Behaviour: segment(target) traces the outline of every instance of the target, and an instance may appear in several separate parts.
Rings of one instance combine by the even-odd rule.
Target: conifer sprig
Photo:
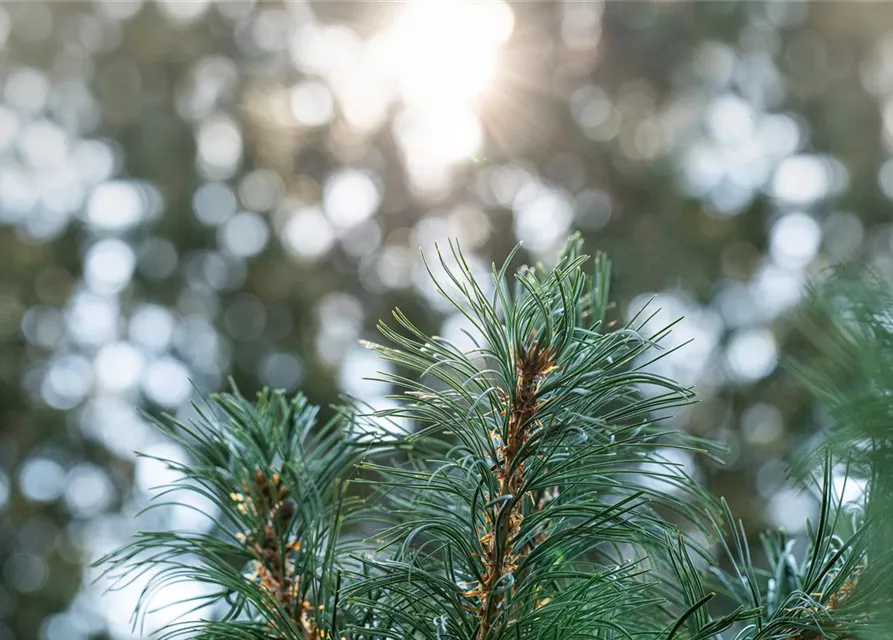
[[[893,416],[893,300],[889,285],[869,269],[853,264],[830,270],[826,279],[811,289],[807,302],[797,315],[798,328],[812,348],[808,358],[788,365],[828,411],[830,418],[819,447],[814,443],[794,461],[795,477],[808,482],[816,467],[822,470],[814,485],[821,502],[815,525],[808,523],[806,545],[780,531],[765,533],[761,538],[764,563],[757,568],[742,528],[725,507],[727,528],[734,533],[724,551],[731,562],[731,571],[712,570],[721,590],[757,613],[738,636],[747,639],[782,638],[793,640],[887,640],[893,637],[893,500],[893,464],[893,432],[890,421]],[[844,503],[845,487],[861,480],[867,489],[860,499]]]
[[[878,456],[859,462],[871,474],[868,506],[852,517],[833,493],[832,469],[843,453],[831,447],[820,483],[822,510],[802,551],[782,532],[762,537],[763,563],[752,555],[746,534],[724,503],[709,496],[670,452],[711,455],[712,445],[678,432],[666,424],[669,410],[692,402],[694,392],[650,371],[650,363],[670,352],[660,347],[670,328],[648,335],[643,313],[621,327],[607,321],[609,264],[602,255],[591,266],[574,237],[552,270],[522,267],[510,278],[511,255],[484,288],[456,246],[437,256],[438,289],[469,324],[470,350],[424,333],[405,315],[395,310],[396,329],[379,324],[388,345],[371,345],[393,368],[381,377],[396,390],[394,408],[362,414],[343,408],[322,425],[302,395],[288,401],[282,393],[263,391],[253,403],[236,394],[214,396],[188,425],[168,418],[158,425],[190,453],[190,464],[167,463],[182,476],[175,486],[196,492],[216,505],[210,533],[147,532],[101,562],[118,586],[142,579],[147,584],[135,620],[139,622],[155,591],[178,581],[197,580],[214,589],[195,603],[203,618],[166,626],[160,638],[303,640],[568,640],[588,638],[602,640],[797,640],[890,638],[890,624],[877,610],[888,603],[893,574],[878,523],[885,504]],[[846,370],[860,400],[873,393],[861,417],[871,453],[887,442],[888,397],[893,397],[893,376],[876,353],[871,368]],[[858,343],[866,354],[893,346],[893,339],[864,329],[830,341],[838,349]],[[827,374],[816,384],[850,429],[851,392],[833,393]],[[692,535],[708,540],[725,532],[726,571]]]
[[[599,256],[593,276],[586,273],[579,239],[573,240],[553,270],[521,268],[512,288],[505,283],[509,262],[493,273],[492,294],[487,296],[454,244],[446,257],[438,252],[438,265],[445,275],[437,288],[470,323],[477,346],[466,353],[440,339],[424,335],[404,314],[394,313],[401,331],[379,325],[391,346],[372,346],[398,370],[385,379],[402,392],[400,407],[379,413],[378,418],[412,420],[419,428],[382,446],[409,454],[416,464],[392,466],[368,463],[363,467],[382,475],[393,490],[387,495],[392,527],[382,537],[400,549],[387,563],[373,562],[383,582],[401,584],[378,601],[380,609],[396,612],[417,609],[421,615],[404,619],[403,637],[431,631],[431,618],[439,619],[439,637],[475,639],[564,637],[570,624],[581,637],[618,633],[613,622],[634,609],[652,612],[627,621],[626,633],[666,630],[675,620],[651,583],[649,553],[668,554],[667,535],[674,539],[678,525],[702,527],[714,501],[663,453],[671,448],[701,451],[704,445],[658,425],[654,414],[690,402],[694,394],[642,366],[667,334],[643,335],[641,322],[613,330],[606,325],[608,262]],[[352,591],[358,598],[370,585],[358,584]],[[581,590],[601,597],[581,598]]]
[[[865,486],[862,498],[855,503],[856,523],[849,526],[851,546],[846,552],[850,564],[836,572],[832,583],[823,590],[828,609],[835,611],[834,628],[848,631],[850,635],[874,638],[893,638],[893,290],[888,279],[863,263],[856,262],[829,270],[824,280],[811,288],[804,313],[799,316],[801,333],[812,347],[811,355],[791,365],[792,370],[827,410],[829,419],[820,434],[823,444],[818,450],[826,453],[851,480]],[[796,469],[802,477],[815,465],[817,455],[808,451],[801,455]]]
[[[178,583],[197,580],[216,589],[194,603],[194,609],[213,619],[207,621],[176,623],[162,631],[160,638],[247,638],[320,640],[326,636],[330,619],[325,610],[336,600],[337,576],[351,550],[351,544],[339,535],[345,508],[340,482],[358,452],[343,439],[343,414],[319,426],[316,421],[317,411],[300,395],[288,401],[282,393],[263,391],[252,404],[237,393],[214,395],[208,403],[195,407],[197,418],[187,424],[168,418],[155,424],[188,451],[191,461],[187,464],[166,460],[162,461],[181,478],[157,496],[151,508],[165,506],[164,498],[171,490],[186,488],[211,501],[218,511],[210,533],[146,532],[138,534],[134,542],[99,561],[116,589],[145,577],[146,584],[140,606],[134,613],[134,624],[141,622],[156,590]]]

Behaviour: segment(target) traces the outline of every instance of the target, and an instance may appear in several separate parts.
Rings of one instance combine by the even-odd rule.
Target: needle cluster
[[[365,412],[353,404],[339,409],[323,424],[306,399],[264,390],[253,403],[236,393],[214,396],[190,424],[165,419],[158,424],[192,456],[189,464],[168,463],[182,476],[177,484],[215,502],[210,533],[147,532],[101,562],[119,585],[143,579],[146,605],[156,591],[172,582],[198,580],[214,588],[195,606],[201,613],[160,630],[160,638],[323,640],[574,640],[651,640],[873,638],[891,636],[876,610],[893,577],[880,542],[876,501],[852,514],[834,497],[832,473],[843,454],[828,452],[818,484],[822,510],[807,540],[796,540],[779,531],[765,534],[757,551],[724,502],[706,493],[671,453],[715,457],[718,448],[669,426],[673,409],[693,402],[693,391],[652,372],[651,363],[669,353],[661,346],[672,327],[648,334],[648,313],[619,326],[609,321],[609,264],[602,255],[590,262],[574,237],[553,269],[522,267],[509,276],[515,253],[485,283],[474,277],[458,246],[437,254],[437,289],[467,321],[469,348],[426,334],[399,310],[394,313],[395,326],[379,324],[385,343],[368,345],[391,365],[382,377],[394,390],[392,409]],[[878,406],[893,397],[893,374],[883,368],[884,393],[875,393]],[[873,432],[873,456],[881,455],[885,440]]]

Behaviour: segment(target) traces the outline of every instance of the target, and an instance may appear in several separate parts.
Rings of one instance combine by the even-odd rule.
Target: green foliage
[[[845,467],[846,475],[859,481],[867,488],[857,514],[861,523],[853,549],[846,552],[861,563],[858,573],[859,588],[841,609],[856,629],[868,629],[873,636],[893,637],[893,534],[893,362],[893,293],[887,280],[859,262],[830,270],[825,279],[811,290],[806,312],[801,316],[803,332],[813,347],[814,355],[809,361],[793,364],[792,369],[823,403],[829,418],[820,436],[825,445],[821,450]],[[816,453],[807,451],[800,458],[798,469],[802,472],[814,465]]]
[[[194,611],[209,608],[225,611],[217,621],[175,624],[160,636],[164,638],[269,638],[271,628],[280,637],[297,638],[318,626],[317,613],[309,608],[308,602],[324,603],[334,599],[339,569],[353,546],[340,534],[344,511],[350,511],[350,500],[344,500],[340,480],[356,455],[343,436],[344,414],[321,426],[316,423],[317,410],[300,395],[288,401],[281,392],[262,391],[254,404],[237,395],[215,395],[205,407],[197,407],[199,418],[187,425],[172,419],[157,424],[192,454],[190,464],[163,461],[182,478],[157,496],[152,509],[165,504],[164,495],[183,486],[211,500],[219,510],[218,528],[211,533],[149,532],[139,534],[133,543],[102,560],[118,589],[146,574],[150,577],[141,602],[147,606],[154,592],[175,582],[197,580],[218,588],[195,603]],[[143,607],[134,612],[134,623],[140,623],[147,609]]]
[[[219,527],[212,534],[145,533],[106,560],[108,571],[125,582],[152,571],[146,597],[170,582],[196,579],[216,586],[217,592],[196,604],[209,619],[173,625],[162,638],[421,638],[433,640],[704,639],[727,634],[741,639],[871,636],[879,625],[870,608],[893,574],[872,570],[871,530],[862,516],[848,517],[832,492],[832,461],[825,460],[820,519],[802,549],[780,531],[763,536],[764,569],[752,556],[745,533],[724,504],[710,497],[668,452],[711,455],[715,448],[664,425],[669,410],[692,402],[693,391],[648,371],[650,363],[668,353],[660,347],[670,328],[646,336],[642,314],[620,328],[607,322],[609,264],[599,255],[590,274],[579,238],[573,238],[553,269],[521,267],[510,287],[507,276],[513,254],[493,273],[490,293],[475,279],[457,246],[437,258],[445,277],[436,283],[441,293],[468,320],[473,348],[466,351],[441,338],[425,335],[402,312],[393,313],[399,329],[379,325],[389,345],[370,345],[394,368],[382,378],[398,390],[396,408],[362,414],[345,409],[321,427],[306,400],[263,391],[252,404],[237,394],[216,396],[191,426],[170,421],[162,426],[192,453],[193,463],[175,466],[186,486],[213,500],[220,510]],[[722,533],[724,519],[730,534],[724,570],[700,541]],[[710,609],[717,592],[726,602]]]
[[[410,452],[410,466],[363,465],[381,476],[374,482],[394,487],[382,501],[383,517],[394,521],[382,535],[397,552],[385,561],[369,561],[377,578],[351,588],[354,598],[376,593],[377,609],[394,617],[398,611],[416,610],[419,614],[397,622],[397,637],[434,633],[453,638],[562,638],[571,632],[601,635],[657,631],[671,623],[647,578],[643,550],[663,548],[677,530],[654,512],[661,507],[691,524],[702,520],[707,499],[696,484],[660,453],[668,447],[694,448],[698,445],[649,421],[651,413],[690,402],[692,392],[646,371],[640,358],[658,347],[666,332],[644,337],[638,324],[605,333],[608,266],[604,258],[597,259],[595,277],[586,277],[576,240],[552,271],[520,269],[512,295],[504,284],[506,267],[493,274],[493,295],[486,296],[453,246],[453,268],[442,255],[438,259],[452,288],[440,291],[471,323],[478,346],[468,354],[419,332],[403,314],[395,313],[402,334],[382,325],[382,332],[395,347],[375,347],[383,357],[413,375],[395,374],[386,379],[403,392],[404,403],[377,416],[386,419],[409,419],[421,428],[382,445]],[[619,631],[615,622],[626,617],[636,621]],[[648,610],[649,616],[631,616],[631,612]],[[400,589],[377,589],[397,583]]]

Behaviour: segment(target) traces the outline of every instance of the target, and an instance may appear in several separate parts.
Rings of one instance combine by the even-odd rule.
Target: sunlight
[[[445,102],[466,105],[478,97],[487,87],[494,74],[500,47],[508,38],[513,28],[514,18],[511,8],[501,0],[486,2],[463,2],[459,0],[424,0],[405,5],[386,35],[397,58],[395,68],[399,91],[407,104],[428,106]]]
[[[475,110],[496,74],[501,46],[508,40],[514,26],[514,13],[505,1],[470,2],[459,0],[420,0],[401,7],[390,27],[376,35],[374,47],[379,68],[388,68],[389,82],[405,108],[395,123],[395,133],[407,162],[407,172],[416,192],[439,192],[449,183],[449,167],[471,158],[479,151],[483,139],[480,120]]]
[[[304,85],[292,97],[292,109],[297,121],[307,126],[318,126],[334,115],[333,97],[351,130],[361,135],[376,131],[385,120],[391,105],[397,103],[400,109],[391,123],[405,162],[410,185],[417,195],[436,196],[449,186],[452,167],[476,158],[484,139],[479,109],[500,76],[500,52],[514,30],[515,15],[506,0],[418,0],[398,5],[390,23],[365,40],[345,26],[307,24],[294,39],[291,52],[299,69],[325,79],[332,95]]]

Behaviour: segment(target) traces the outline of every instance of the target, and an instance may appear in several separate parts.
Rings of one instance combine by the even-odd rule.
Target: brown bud
[[[297,504],[295,500],[290,498],[281,503],[278,514],[281,523],[287,523],[291,520],[295,513],[297,508]]]

